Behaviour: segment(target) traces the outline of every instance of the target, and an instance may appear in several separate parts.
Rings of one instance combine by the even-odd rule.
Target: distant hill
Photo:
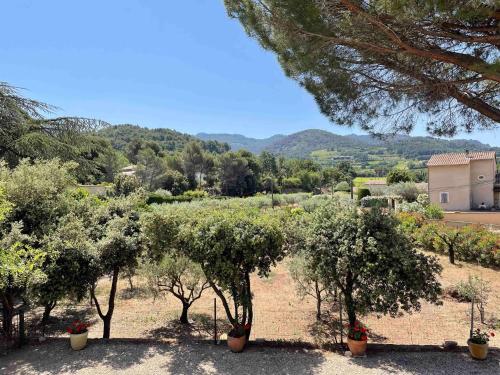
[[[372,173],[383,176],[391,168],[398,165],[405,165],[411,169],[418,170],[426,169],[425,163],[434,153],[461,152],[465,150],[500,150],[475,140],[449,140],[430,137],[414,137],[401,135],[386,139],[380,139],[367,135],[338,135],[324,130],[310,129],[285,136],[279,135],[264,139],[250,138],[235,134],[197,134],[202,139],[208,139],[222,141],[229,143],[233,149],[245,148],[253,152],[259,153],[264,150],[280,155],[297,158],[309,158],[324,166],[331,166],[343,159],[352,161],[359,172],[367,174]]]
[[[262,151],[267,147],[279,141],[288,136],[282,135],[275,135],[271,137],[262,139],[257,139],[248,137],[238,134],[217,134],[199,133],[195,136],[202,140],[207,141],[212,140],[222,142],[229,144],[232,150],[244,149],[258,154]]]
[[[194,141],[199,141],[199,139],[191,135],[166,128],[159,128],[153,129],[127,124],[115,125],[101,129],[98,134],[110,141],[114,148],[124,151],[130,143],[137,141],[146,142],[153,142],[159,145],[160,149],[164,151],[177,151],[182,149],[187,142]],[[204,148],[212,152],[223,152],[228,150],[229,146],[221,141],[202,141]]]
[[[368,135],[338,135],[324,130],[310,129],[287,135],[277,135],[263,139],[250,138],[237,134],[213,134],[201,133],[196,135],[199,139],[208,140],[215,140],[228,143],[235,150],[242,148],[258,153],[264,150],[289,157],[308,158],[316,151],[322,150],[327,151],[334,151],[340,154],[354,156],[360,153],[366,152],[378,154],[391,153],[410,159],[425,160],[432,154],[450,152],[461,152],[466,149],[473,150],[495,150],[495,148],[475,140],[449,140],[430,137],[414,137],[401,135],[384,140],[378,139]]]

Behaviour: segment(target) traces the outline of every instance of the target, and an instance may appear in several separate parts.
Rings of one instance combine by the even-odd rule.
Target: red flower
[[[67,329],[66,327],[66,331],[71,334],[72,334],[72,330],[69,326]]]
[[[491,332],[491,337],[495,337],[495,333],[493,332]]]

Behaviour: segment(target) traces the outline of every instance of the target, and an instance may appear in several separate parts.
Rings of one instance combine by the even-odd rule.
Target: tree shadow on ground
[[[177,319],[167,321],[164,326],[152,329],[146,332],[146,336],[157,339],[176,339],[183,341],[202,340],[214,338],[214,324],[213,317],[208,314],[191,313],[190,318],[191,324],[183,324]],[[230,332],[230,324],[224,319],[217,319],[217,326],[218,338],[224,333]]]
[[[122,300],[139,299],[146,299],[151,297],[152,295],[150,291],[145,287],[139,286],[133,286],[135,287],[131,289],[129,288],[124,289],[119,292],[118,298]]]
[[[349,362],[367,370],[377,370],[382,373],[387,374],[408,374],[419,375],[442,374],[460,374],[467,375],[471,374],[492,375],[498,375],[499,371],[499,367],[500,353],[490,353],[488,357],[485,361],[480,361],[472,359],[466,351],[466,348],[460,348],[453,352],[446,352],[441,350],[435,349],[431,351],[421,351],[417,348],[410,346],[406,349],[414,351],[408,352],[392,352],[388,350],[383,352],[373,352],[367,351],[367,357],[361,358],[351,358]]]
[[[308,326],[308,332],[313,337],[315,344],[324,347],[329,347],[332,345],[338,345],[341,341],[341,330],[343,335],[342,337],[344,344],[347,340],[347,329],[342,325],[346,323],[340,321],[334,311],[332,312],[326,312],[322,314],[321,320],[317,320]],[[371,329],[370,332],[370,342],[382,343],[387,341],[387,337],[384,336]]]
[[[53,311],[45,328],[45,335],[50,336],[54,336],[62,334],[66,332],[66,328],[75,320],[79,320],[88,324],[93,325],[98,321],[94,307],[87,305],[83,307],[81,305],[77,306],[64,306]],[[42,333],[42,329],[41,320],[42,316],[41,311],[31,315],[29,320],[28,331],[28,336],[36,336]]]
[[[277,374],[314,375],[316,370],[324,361],[324,355],[318,351],[305,351],[301,349],[277,349],[251,346],[242,353],[231,353],[225,344],[215,345],[207,343],[175,345],[157,342],[153,340],[145,341],[115,339],[107,340],[90,340],[88,347],[83,350],[75,352],[70,349],[68,340],[54,339],[39,345],[25,348],[10,354],[5,358],[0,366],[0,372],[8,374],[73,373],[86,369],[98,373],[111,373],[110,369],[118,373],[142,374],[153,373],[203,375],[210,374],[217,375],[250,374],[254,375]]]

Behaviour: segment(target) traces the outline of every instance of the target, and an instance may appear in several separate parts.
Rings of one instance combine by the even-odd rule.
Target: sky
[[[55,105],[59,108],[56,114],[97,118],[116,124],[129,123],[153,128],[164,127],[192,134],[200,132],[215,133],[237,133],[256,138],[264,138],[276,134],[288,134],[310,128],[324,129],[339,134],[363,133],[358,129],[341,127],[330,123],[319,111],[312,97],[294,81],[285,77],[273,53],[261,49],[257,41],[248,37],[239,23],[227,16],[222,0],[93,0],[79,1],[57,0],[18,0],[2,2],[2,13],[9,17],[2,17],[2,46],[0,50],[0,80],[24,89],[24,95]],[[460,136],[500,147],[500,134],[497,130]],[[418,129],[412,135],[425,135],[424,129]]]

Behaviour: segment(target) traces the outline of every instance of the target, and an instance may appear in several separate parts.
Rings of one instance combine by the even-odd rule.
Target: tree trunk
[[[57,302],[56,301],[53,301],[46,303],[44,307],[44,310],[41,323],[42,325],[42,333],[44,336],[46,326],[48,323],[50,318],[50,314],[53,309],[56,305]]]
[[[106,314],[106,315],[103,320],[103,337],[104,339],[108,339],[110,338],[110,334],[111,322],[112,315]]]
[[[451,264],[455,264],[455,254],[454,245],[450,245],[449,248],[449,260]]]
[[[130,291],[133,291],[134,289],[133,284],[132,277],[131,275],[127,275],[128,283],[129,283],[129,287]]]
[[[315,281],[315,285],[316,301],[316,317],[317,321],[320,321],[321,319],[321,307],[322,301],[321,296],[321,292],[317,281]]]
[[[12,338],[12,322],[14,315],[13,297],[9,294],[2,294],[2,309],[3,313],[2,320],[3,323],[2,326],[4,334],[7,338]]]
[[[183,324],[189,324],[188,315],[188,310],[190,306],[190,304],[183,301],[182,304],[182,311],[179,321]]]

